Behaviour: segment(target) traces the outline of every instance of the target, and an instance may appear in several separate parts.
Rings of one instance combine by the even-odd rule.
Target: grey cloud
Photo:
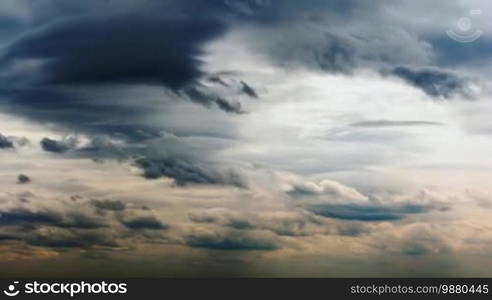
[[[97,135],[91,138],[89,144],[81,148],[77,149],[76,155],[92,157],[99,160],[106,158],[120,159],[122,160],[129,159],[132,154],[134,150],[130,145],[126,144],[121,144],[119,145],[112,141],[109,137],[101,135]]]
[[[279,249],[281,247],[270,239],[260,238],[250,235],[242,233],[227,233],[223,234],[217,233],[204,233],[202,234],[191,234],[186,237],[186,244],[191,247],[198,248],[202,248],[216,250],[241,251],[271,251]]]
[[[424,191],[416,196],[406,196],[401,199],[395,196],[388,196],[383,199],[369,195],[364,195],[355,189],[330,180],[323,180],[319,183],[309,182],[295,182],[287,192],[294,200],[299,202],[299,206],[317,215],[328,218],[358,221],[396,221],[404,219],[411,215],[428,213],[432,211],[445,211],[451,209],[449,204],[428,194]]]
[[[251,214],[225,209],[211,209],[206,211],[190,213],[189,217],[192,222],[203,224],[211,224],[243,231],[259,231],[257,230],[269,231],[279,236],[285,236],[294,237],[318,235],[331,235],[356,236],[366,232],[363,224],[357,224],[350,222],[328,222],[320,217],[309,212],[297,211],[289,211],[273,213],[259,213]]]
[[[336,73],[350,73],[358,66],[359,60],[357,56],[356,47],[347,38],[331,33],[320,33],[307,30],[303,28],[300,32],[290,32],[294,35],[306,35],[293,41],[289,39],[284,39],[277,44],[271,45],[269,39],[264,47],[269,47],[269,54],[274,62],[282,66],[289,67],[300,65],[319,70]]]
[[[108,247],[113,248],[118,246],[117,241],[112,237],[106,234],[99,232],[64,231],[52,231],[48,232],[34,232],[27,235],[23,240],[30,245],[57,248],[91,248],[96,246],[99,247]]]
[[[4,211],[0,212],[0,226],[16,225],[31,224],[56,224],[62,222],[62,217],[58,214],[54,212],[50,211],[43,211],[33,212],[25,209],[21,209],[13,209],[9,211]]]
[[[220,224],[224,226],[229,227],[240,230],[252,229],[257,228],[257,224],[251,221],[246,217],[239,217],[229,213],[220,211],[214,212],[209,212],[193,213],[189,215],[190,221],[197,223],[215,223]]]
[[[220,34],[223,26],[217,21],[200,19],[160,18],[153,16],[143,17],[136,15],[130,15],[125,17],[77,17],[60,21],[29,33],[9,46],[3,58],[4,63],[22,59],[51,59],[41,68],[43,81],[56,84],[71,83],[104,83],[119,82],[130,83],[134,82],[161,83],[173,89],[179,88],[200,76],[199,61],[195,58],[200,52],[200,44]],[[128,45],[127,40],[135,42]],[[85,62],[81,67],[80,60]]]
[[[210,82],[214,83],[219,84],[225,87],[229,87],[229,84],[223,80],[220,76],[214,75],[211,76],[206,79]]]
[[[457,95],[468,97],[472,97],[473,94],[469,87],[471,81],[468,79],[453,73],[435,68],[416,68],[401,66],[393,69],[391,73],[423,91],[430,96],[434,97],[447,99]]]
[[[126,209],[126,205],[122,202],[117,200],[97,200],[93,199],[91,202],[92,205],[98,209],[102,210],[115,211],[122,211]]]
[[[379,249],[383,249],[388,252],[392,252],[397,254],[401,254],[412,257],[420,257],[429,255],[444,254],[453,254],[453,248],[452,244],[442,233],[436,226],[431,225],[424,223],[415,223],[402,228],[401,229],[398,235],[391,235],[387,236],[384,234],[376,238],[374,246]]]
[[[90,229],[106,227],[106,224],[100,220],[88,215],[77,212],[73,212],[65,214],[52,210],[43,209],[45,210],[32,211],[24,208],[15,208],[10,210],[0,212],[0,226],[6,226],[39,225],[46,225],[63,228],[83,228]]]
[[[13,149],[14,147],[14,145],[12,141],[11,141],[6,137],[0,133],[0,149]]]
[[[239,102],[232,103],[220,97],[206,92],[196,87],[192,86],[187,88],[182,91],[187,96],[188,96],[191,101],[201,104],[208,107],[214,103],[218,107],[226,112],[240,114],[244,113],[241,108],[241,106]]]
[[[121,221],[127,228],[134,229],[145,229],[160,230],[164,230],[169,229],[169,225],[163,223],[159,220],[152,216],[142,216],[138,217],[132,218],[121,220]]]
[[[246,112],[242,110],[241,106],[242,105],[238,102],[231,103],[224,99],[219,97],[215,101],[218,107],[226,112],[239,114],[243,114]]]
[[[241,91],[247,95],[253,98],[254,98],[258,99],[259,97],[256,91],[249,85],[243,81],[240,82],[242,86]]]
[[[330,180],[323,180],[318,183],[312,182],[308,182],[296,181],[291,184],[291,188],[286,192],[295,198],[298,197],[302,198],[305,197],[325,197],[336,200],[355,202],[363,202],[367,201],[368,197],[362,194],[358,191],[352,187],[346,186],[338,182]]]
[[[445,124],[439,122],[425,121],[411,121],[389,120],[373,120],[371,121],[363,121],[351,123],[350,126],[357,127],[370,127],[368,128],[375,127],[403,127],[424,126],[441,126]]]
[[[28,175],[20,174],[17,179],[18,179],[17,182],[19,184],[26,184],[30,182],[31,181],[30,177],[26,176]]]
[[[393,221],[403,219],[406,214],[411,214],[422,213],[426,211],[426,208],[418,206],[396,207],[388,207],[376,205],[365,205],[349,204],[345,205],[341,204],[319,204],[308,207],[308,209],[314,213],[324,217],[347,220],[370,221]]]
[[[43,138],[40,143],[41,146],[44,151],[56,153],[63,153],[68,151],[74,148],[78,140],[74,137],[68,137],[61,141],[54,140],[49,138]]]
[[[142,158],[136,160],[136,165],[144,170],[143,177],[150,179],[156,179],[162,177],[169,177],[174,179],[177,185],[184,185],[189,183],[198,184],[230,184],[242,187],[244,186],[237,174],[232,171],[221,172],[212,168],[214,167],[203,167],[189,160],[177,158],[158,159]]]
[[[359,204],[355,203],[349,204],[332,204],[328,203],[309,205],[306,208],[316,214],[324,217],[344,220],[371,221],[395,221],[404,219],[410,215],[427,213],[434,210],[445,211],[449,209],[449,205],[439,204],[420,204],[408,202],[404,202],[402,203],[389,203],[385,204],[379,203],[363,203]]]

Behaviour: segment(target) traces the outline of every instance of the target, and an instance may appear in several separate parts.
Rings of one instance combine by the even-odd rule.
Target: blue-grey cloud
[[[169,229],[170,226],[161,222],[161,221],[156,218],[152,216],[140,216],[142,217],[137,217],[123,220],[121,221],[127,228],[134,229],[145,229],[160,230],[164,230]]]
[[[25,59],[47,60],[38,71],[43,74],[35,74],[41,82],[55,84],[66,84],[137,83],[146,83],[163,84],[174,89],[180,88],[200,76],[198,55],[200,54],[200,46],[203,42],[220,34],[222,27],[220,23],[210,20],[171,18],[157,19],[150,17],[129,16],[108,18],[84,17],[60,21],[29,33],[10,45],[1,60],[5,64]]]
[[[12,141],[11,141],[6,137],[0,133],[0,149],[10,149],[14,148],[14,145]]]
[[[434,210],[446,210],[450,208],[447,206],[435,206],[427,204],[422,205],[412,203],[380,204],[376,203],[360,204],[331,204],[325,203],[308,206],[308,210],[323,217],[346,220],[367,221],[395,221],[403,219],[412,214],[422,214]]]
[[[210,166],[200,166],[200,163],[177,157],[172,157],[170,158],[155,159],[151,158],[141,158],[136,160],[136,165],[144,170],[143,177],[150,179],[155,179],[163,177],[173,178],[177,185],[194,184],[228,184],[240,187],[246,186],[238,174],[231,170],[223,172],[217,170]]]
[[[26,225],[46,225],[63,228],[78,228],[93,229],[106,227],[106,225],[103,221],[82,213],[74,212],[64,214],[51,210],[46,209],[37,211],[33,211],[23,208],[16,208],[9,210],[0,212],[0,226],[11,226],[15,225],[19,226]]]
[[[73,148],[74,144],[71,140],[65,141],[59,141],[48,138],[43,138],[40,143],[41,146],[44,151],[58,153],[63,153],[68,151]]]
[[[201,104],[208,107],[214,103],[218,107],[226,112],[240,114],[244,113],[239,102],[232,103],[220,97],[206,92],[201,90],[195,86],[191,86],[184,89],[183,92],[191,101]]]
[[[191,234],[186,237],[186,245],[196,248],[203,248],[216,250],[243,251],[272,251],[280,248],[281,247],[271,240],[258,238],[247,234],[229,234]]]
[[[441,70],[437,68],[416,68],[401,66],[393,69],[391,73],[423,91],[430,96],[440,98],[450,98],[453,96],[459,95],[471,98],[472,94],[469,88],[470,80],[454,73]]]

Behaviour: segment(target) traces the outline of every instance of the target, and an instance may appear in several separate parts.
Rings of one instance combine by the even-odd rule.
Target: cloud
[[[330,180],[323,180],[318,183],[312,182],[306,181],[308,182],[297,181],[291,184],[291,185],[287,193],[294,197],[301,196],[314,196],[319,195],[331,197],[336,200],[363,202],[368,200],[367,196],[362,194],[354,188],[346,186],[338,182]]]
[[[127,228],[134,229],[145,229],[160,230],[164,230],[169,229],[169,225],[163,223],[159,220],[152,216],[139,216],[141,217],[137,217],[129,219],[125,219],[121,221]]]
[[[63,153],[68,151],[74,148],[78,142],[76,137],[68,137],[61,141],[59,141],[44,137],[41,141],[40,144],[43,150],[48,152],[59,153]]]
[[[3,58],[4,63],[16,60],[29,59],[47,60],[41,67],[43,82],[57,84],[132,83],[146,83],[163,84],[173,89],[178,89],[198,78],[201,74],[199,67],[200,63],[196,58],[200,53],[200,44],[219,35],[224,27],[217,21],[197,18],[192,19],[148,16],[129,15],[125,17],[120,16],[103,18],[93,17],[79,17],[62,20],[30,32],[9,46]],[[80,61],[86,62],[80,66]],[[127,40],[133,41],[130,45]]]
[[[191,101],[201,104],[208,107],[212,104],[216,104],[218,107],[226,112],[240,114],[244,113],[241,108],[240,102],[231,103],[224,99],[218,96],[213,95],[205,92],[194,86],[192,86],[183,90],[183,93],[188,96]]]
[[[347,220],[368,221],[393,221],[403,219],[409,214],[419,214],[427,212],[431,209],[424,205],[405,204],[389,205],[367,204],[316,204],[307,208],[314,213],[324,217]]]
[[[189,217],[192,222],[204,225],[212,225],[242,231],[268,231],[278,236],[295,237],[322,235],[357,236],[367,231],[362,224],[358,224],[351,222],[333,222],[308,211],[299,209],[292,209],[283,211],[245,212],[223,208],[215,208],[202,211],[190,213]]]
[[[416,68],[401,66],[393,69],[391,73],[423,91],[430,96],[434,97],[447,99],[457,95],[468,97],[472,97],[473,93],[470,87],[471,81],[463,77],[447,71],[441,70],[437,68]]]
[[[242,86],[241,91],[252,98],[254,98],[258,99],[259,97],[257,93],[253,88],[243,81],[240,82]]]
[[[144,172],[143,177],[150,179],[155,179],[163,177],[169,177],[174,179],[177,185],[196,184],[230,184],[242,187],[243,184],[237,174],[232,171],[226,171],[223,173],[210,167],[209,168],[200,166],[199,164],[185,159],[176,158],[158,159],[146,158],[136,159],[135,163],[138,167],[142,168]]]
[[[373,121],[364,121],[352,123],[351,122],[350,126],[357,127],[366,127],[370,128],[375,127],[402,127],[425,126],[440,126],[444,125],[443,123],[428,121],[407,121],[385,120],[375,120]]]
[[[29,178],[27,175],[21,174],[17,176],[19,177],[18,178],[17,183],[20,184],[26,184],[30,182],[31,182],[30,176]]]
[[[118,246],[117,241],[110,235],[99,232],[80,232],[61,230],[39,230],[29,234],[24,239],[29,245],[56,248],[78,248],[107,247],[113,248]]]
[[[77,212],[72,212],[64,214],[51,209],[35,210],[29,210],[25,208],[15,208],[8,210],[0,211],[0,226],[25,225],[46,225],[64,228],[78,228],[93,229],[106,227],[106,224],[101,220],[83,213]]]
[[[12,141],[11,141],[6,137],[0,133],[0,149],[13,149],[14,147],[14,145]]]
[[[323,180],[319,183],[311,182],[296,182],[286,191],[289,195],[299,202],[299,206],[317,215],[328,218],[358,221],[397,221],[406,218],[410,215],[421,214],[427,213],[433,211],[446,211],[450,209],[449,204],[424,192],[415,196],[405,196],[401,197],[389,196],[380,197],[362,194],[355,189],[331,180]]]
[[[91,202],[92,205],[98,209],[102,210],[115,211],[122,211],[126,209],[126,205],[122,202],[117,200],[97,200],[93,199]]]
[[[198,233],[186,236],[186,244],[191,247],[198,248],[202,248],[215,250],[238,251],[272,251],[281,248],[275,242],[270,239],[261,238],[242,233]]]

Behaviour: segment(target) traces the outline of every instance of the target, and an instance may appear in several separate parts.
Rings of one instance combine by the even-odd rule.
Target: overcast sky
[[[292,276],[491,276],[492,148],[492,89],[490,73],[492,50],[491,1],[482,1],[244,0],[86,0],[1,0],[0,13],[0,276]]]

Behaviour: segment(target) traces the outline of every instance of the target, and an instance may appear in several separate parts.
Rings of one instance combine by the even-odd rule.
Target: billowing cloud
[[[150,179],[155,179],[166,176],[174,179],[178,185],[185,185],[186,183],[205,184],[232,184],[238,186],[242,186],[243,184],[239,176],[232,171],[221,172],[213,169],[209,169],[185,160],[175,159],[161,159],[159,160],[143,158],[136,160],[137,167],[138,166],[144,170],[143,177]]]
[[[0,267],[8,277],[45,275],[172,276],[405,276],[489,276],[491,198],[489,157],[492,150],[490,113],[489,34],[490,21],[473,19],[473,24],[484,32],[482,38],[470,44],[459,44],[445,36],[446,31],[477,2],[435,0],[432,4],[403,1],[313,0],[108,1],[10,0],[0,2],[0,156]],[[481,1],[483,11],[490,7]]]

